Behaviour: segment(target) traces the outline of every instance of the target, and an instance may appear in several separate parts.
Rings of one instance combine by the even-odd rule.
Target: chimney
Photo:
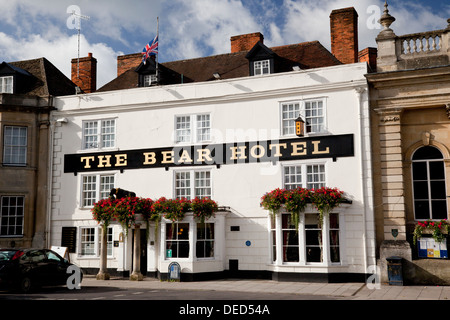
[[[231,42],[231,53],[233,53],[241,51],[246,51],[250,50],[259,40],[262,44],[264,38],[262,34],[259,32],[255,33],[253,33],[241,35],[233,36],[230,38]]]
[[[333,10],[330,16],[331,42],[331,53],[340,61],[345,64],[354,63],[358,62],[358,15],[356,10],[352,7],[341,9]]]
[[[369,47],[364,49],[359,52],[359,62],[367,62],[370,67],[372,73],[377,71],[377,48]]]
[[[85,93],[91,93],[96,91],[96,85],[97,81],[96,77],[97,69],[97,59],[92,56],[92,53],[88,53],[88,57],[79,58],[79,66],[78,63],[78,58],[71,59],[71,76],[72,82],[76,84]]]
[[[140,53],[136,53],[132,54],[124,55],[117,57],[117,77],[118,77],[125,72],[132,68],[137,68],[140,64],[142,61],[142,54]]]

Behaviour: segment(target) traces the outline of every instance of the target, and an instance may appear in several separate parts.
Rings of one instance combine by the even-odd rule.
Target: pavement
[[[102,286],[109,287],[145,289],[156,290],[195,290],[218,291],[268,293],[278,293],[298,295],[325,296],[338,299],[351,300],[450,300],[450,286],[403,286],[384,284],[346,283],[322,283],[300,282],[281,282],[270,280],[253,280],[231,279],[191,282],[175,282],[161,281],[157,279],[145,277],[142,281],[132,281],[127,278],[115,278],[113,277],[109,280],[96,280],[94,276],[90,276],[86,275],[83,280],[82,287],[97,287]]]

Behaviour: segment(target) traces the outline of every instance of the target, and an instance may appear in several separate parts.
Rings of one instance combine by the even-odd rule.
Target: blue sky
[[[91,51],[98,61],[98,88],[116,76],[116,61],[118,55],[140,52],[146,43],[152,40],[157,30],[157,18],[159,16],[160,62],[192,58],[230,52],[230,36],[254,32],[263,32],[265,45],[274,46],[317,40],[330,49],[329,15],[333,9],[354,6],[359,14],[359,50],[371,46],[376,47],[375,39],[381,28],[377,21],[384,8],[384,0],[199,0],[1,0],[3,17],[0,23],[0,61],[12,61],[46,57],[70,78],[70,60],[77,57],[77,30],[73,28],[70,12],[75,7],[83,15],[89,16],[89,21],[81,20],[80,56],[85,56]],[[450,2],[442,0],[425,1],[421,0],[411,1],[388,0],[390,13],[397,19],[391,28],[398,35],[446,28],[450,12]]]

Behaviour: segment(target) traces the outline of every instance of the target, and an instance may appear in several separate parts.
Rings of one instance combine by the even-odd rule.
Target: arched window
[[[426,146],[418,149],[414,154],[412,160],[413,197],[414,201],[414,211],[416,220],[436,219],[437,220],[447,218],[446,181],[445,183],[445,168],[442,154],[437,148],[430,146]]]

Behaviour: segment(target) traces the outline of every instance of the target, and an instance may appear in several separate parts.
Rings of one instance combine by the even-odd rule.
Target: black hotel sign
[[[159,148],[105,152],[70,154],[65,155],[64,164],[64,173],[109,170],[119,170],[149,168],[193,166],[238,164],[243,163],[254,163],[299,160],[319,158],[329,158],[350,157],[354,156],[354,138],[352,134],[344,135],[325,136],[249,142],[205,145],[180,146]]]

